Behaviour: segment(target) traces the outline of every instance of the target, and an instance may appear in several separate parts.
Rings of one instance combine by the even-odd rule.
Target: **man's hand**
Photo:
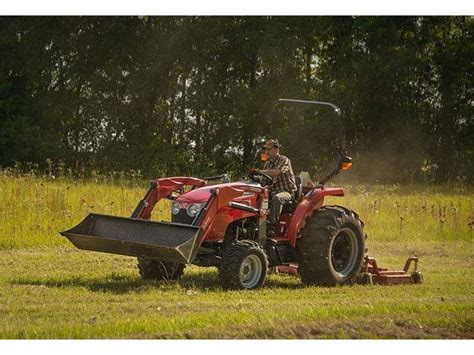
[[[249,172],[250,174],[254,174],[258,172],[259,172],[259,170],[255,168],[251,168]]]

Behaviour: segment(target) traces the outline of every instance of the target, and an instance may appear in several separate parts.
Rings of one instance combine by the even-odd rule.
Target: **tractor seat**
[[[282,213],[292,213],[296,208],[302,196],[302,180],[300,176],[295,176],[295,181],[297,189],[296,190],[291,201],[283,206],[282,211]]]

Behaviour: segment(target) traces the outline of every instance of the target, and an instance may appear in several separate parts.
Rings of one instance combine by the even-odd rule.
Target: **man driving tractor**
[[[275,139],[268,139],[264,146],[265,151],[269,157],[264,165],[264,169],[259,171],[274,178],[274,183],[270,186],[271,200],[270,215],[269,215],[267,235],[274,236],[275,232],[275,228],[284,205],[292,201],[294,194],[297,189],[295,179],[290,160],[285,156],[280,154],[280,143]]]
[[[158,178],[151,181],[150,187],[129,218],[92,213],[76,226],[60,233],[80,249],[96,251],[137,257],[139,272],[143,279],[176,280],[180,278],[187,264],[218,268],[220,283],[224,289],[256,289],[264,284],[269,267],[283,267],[299,274],[303,284],[329,286],[351,284],[363,277],[362,282],[371,283],[419,283],[423,281],[422,275],[417,269],[417,257],[408,258],[403,271],[388,271],[378,267],[374,259],[366,257],[364,225],[356,212],[339,205],[324,205],[324,197],[329,196],[344,196],[344,190],[339,187],[323,187],[327,182],[342,170],[349,170],[353,160],[338,148],[337,165],[315,185],[305,185],[305,190],[293,172],[290,160],[279,153],[281,146],[276,139],[267,139],[264,146],[268,160],[261,171],[251,170],[247,181],[209,185],[207,180],[183,176]],[[171,199],[171,221],[151,221],[151,212],[161,199]],[[332,107],[339,116],[341,110],[335,105],[327,102],[281,99],[277,103],[324,105]],[[271,197],[269,222],[266,214],[269,191]],[[410,276],[408,272],[411,261],[415,261],[415,270]],[[292,212],[282,210],[285,204],[293,204]],[[281,218],[283,223],[281,230],[276,231],[276,226]],[[269,232],[264,229],[269,223],[272,227]],[[278,237],[272,237],[278,231]]]

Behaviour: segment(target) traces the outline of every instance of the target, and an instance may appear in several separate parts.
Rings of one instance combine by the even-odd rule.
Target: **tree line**
[[[108,171],[139,170],[148,178],[166,175],[187,175],[202,176],[225,172],[240,176],[250,167],[258,165],[262,140],[269,136],[278,138],[283,145],[282,152],[292,159],[295,171],[306,170],[317,175],[327,170],[334,157],[334,148],[342,142],[354,161],[352,176],[368,182],[445,181],[473,181],[474,162],[473,85],[473,19],[468,17],[6,17],[0,18],[0,167],[30,162],[46,167],[52,160],[76,171]],[[277,98],[312,99],[336,103],[342,110],[341,122],[331,109],[273,105]],[[346,136],[341,136],[340,123]]]

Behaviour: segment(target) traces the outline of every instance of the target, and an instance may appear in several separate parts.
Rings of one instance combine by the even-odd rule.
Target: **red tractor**
[[[356,213],[345,207],[334,205],[323,205],[325,196],[344,196],[344,189],[324,187],[325,183],[341,171],[349,169],[353,161],[340,149],[335,169],[318,183],[302,186],[300,177],[296,177],[297,189],[292,202],[284,207],[274,236],[267,238],[266,229],[269,200],[269,188],[273,178],[260,172],[251,172],[246,181],[207,185],[214,178],[201,179],[190,177],[159,178],[151,182],[151,186],[132,214],[131,218],[91,214],[75,227],[60,234],[67,237],[77,248],[138,257],[139,274],[145,279],[158,279],[175,280],[180,278],[187,264],[218,267],[221,286],[225,289],[253,289],[263,286],[270,267],[299,273],[303,284],[329,286],[353,283],[357,281],[390,283],[395,282],[421,282],[421,275],[416,269],[417,258],[411,258],[415,263],[415,273],[407,276],[408,267],[402,272],[390,272],[377,267],[374,260],[365,256],[365,241],[364,224]],[[163,198],[172,200],[171,222],[161,222],[149,221],[153,208]],[[310,102],[332,106],[338,111],[336,106],[328,103]],[[225,174],[219,178],[227,179]]]

